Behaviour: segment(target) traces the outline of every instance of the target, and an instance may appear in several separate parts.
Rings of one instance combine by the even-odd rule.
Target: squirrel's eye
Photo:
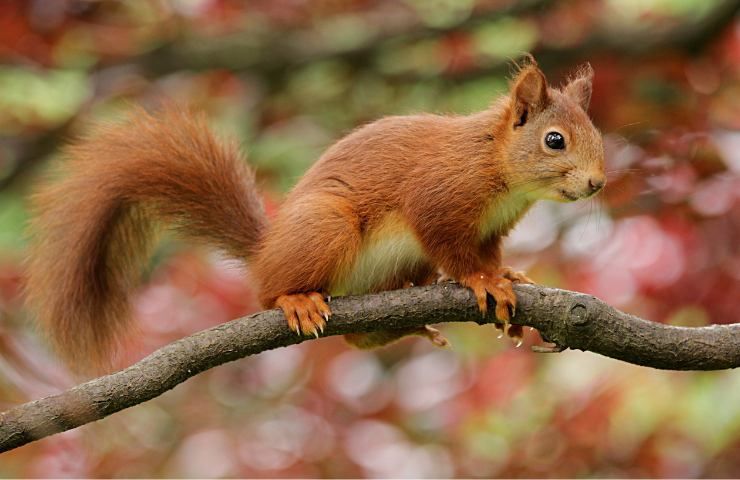
[[[563,135],[557,132],[553,131],[547,133],[545,137],[545,143],[549,148],[557,150],[564,149],[565,147],[565,141]]]

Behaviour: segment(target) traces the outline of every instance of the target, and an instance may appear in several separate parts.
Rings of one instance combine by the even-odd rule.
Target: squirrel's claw
[[[472,289],[475,294],[479,308],[484,317],[487,312],[487,297],[489,293],[496,301],[495,312],[496,318],[502,322],[494,325],[513,340],[517,346],[521,345],[523,337],[523,328],[519,325],[514,325],[509,322],[516,312],[516,296],[513,290],[513,282],[524,282],[531,283],[530,279],[520,272],[514,272],[508,267],[503,267],[491,273],[475,273],[462,278],[459,282]]]
[[[516,297],[513,291],[511,280],[503,276],[497,272],[492,273],[477,273],[464,277],[460,279],[461,284],[472,289],[476,297],[479,308],[484,316],[487,312],[487,298],[488,294],[494,297],[496,304],[495,311],[496,317],[505,324],[508,323],[516,306]]]
[[[419,330],[418,335],[423,336],[430,340],[435,346],[442,348],[450,348],[451,344],[447,338],[437,329],[426,324],[422,329]]]
[[[505,332],[510,339],[512,340],[516,347],[520,347],[523,342],[523,328],[521,325],[517,325],[509,323],[505,328]]]
[[[284,295],[280,296],[275,302],[275,306],[281,308],[286,319],[290,329],[300,335],[312,335],[318,338],[320,332],[323,334],[326,324],[331,314],[331,311],[324,301],[323,296],[317,292]]]

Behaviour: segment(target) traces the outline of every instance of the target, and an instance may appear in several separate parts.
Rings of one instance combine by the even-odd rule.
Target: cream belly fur
[[[408,225],[397,211],[387,215],[383,220],[363,241],[360,251],[353,264],[348,270],[349,274],[344,278],[332,285],[329,290],[331,295],[340,295],[361,294],[373,291],[387,282],[389,278],[405,277],[417,267],[426,262],[427,258],[418,240]]]
[[[362,294],[378,290],[382,285],[387,284],[389,278],[400,278],[408,281],[411,274],[429,260],[416,236],[398,212],[392,212],[364,239],[360,251],[345,277],[330,286],[329,293],[333,296]],[[514,192],[490,203],[485,209],[480,221],[481,241],[494,234],[505,235],[513,224],[526,213],[533,201],[523,194]]]

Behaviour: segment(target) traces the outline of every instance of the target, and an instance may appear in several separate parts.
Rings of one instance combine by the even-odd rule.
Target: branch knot
[[[571,307],[569,312],[572,319],[572,324],[581,327],[589,323],[589,319],[588,310],[586,306],[580,303],[576,303]]]

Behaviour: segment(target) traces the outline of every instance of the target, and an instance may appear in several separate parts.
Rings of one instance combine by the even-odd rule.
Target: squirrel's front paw
[[[275,306],[281,308],[288,323],[290,329],[298,334],[313,335],[317,338],[319,337],[319,332],[323,333],[326,323],[331,315],[331,311],[321,294],[317,292],[281,295],[275,302]]]
[[[535,282],[528,277],[524,272],[514,270],[510,267],[501,267],[498,271],[499,274],[513,282],[517,283],[534,284]]]
[[[497,318],[507,325],[516,308],[516,297],[513,291],[512,285],[512,281],[504,276],[502,272],[497,270],[493,272],[479,272],[465,276],[459,279],[461,284],[472,289],[477,299],[478,304],[480,311],[484,316],[487,312],[487,294],[492,295],[496,303],[495,313]]]
[[[527,277],[519,272],[513,272],[508,266],[489,273],[480,272],[462,277],[459,283],[472,289],[476,297],[481,314],[485,315],[487,311],[487,294],[492,295],[496,303],[495,313],[497,319],[501,321],[503,325],[496,324],[497,328],[503,329],[517,344],[521,343],[522,333],[521,326],[510,324],[511,316],[515,315],[516,305],[516,298],[513,288],[513,282],[524,282],[531,283]]]

